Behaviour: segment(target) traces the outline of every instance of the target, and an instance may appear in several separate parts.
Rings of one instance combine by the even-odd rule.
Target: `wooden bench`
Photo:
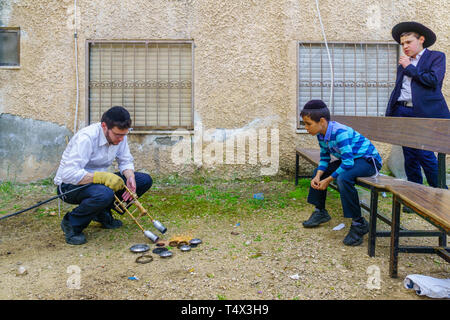
[[[438,152],[438,166],[439,174],[438,183],[441,188],[445,186],[446,173],[445,166],[445,154],[450,153],[450,120],[442,119],[404,118],[380,117],[367,117],[333,116],[332,120],[348,125],[372,141],[376,141]],[[413,190],[421,185],[392,177],[379,174],[376,178],[363,177],[357,178],[357,184],[370,190],[370,204],[361,203],[361,207],[369,211],[369,235],[368,252],[369,256],[375,256],[376,237],[392,237],[392,224],[390,219],[378,212],[378,198],[380,192],[392,192],[393,187],[403,188],[409,188]],[[298,147],[296,151],[295,183],[298,185],[300,156],[317,167],[320,157],[319,150]],[[446,245],[446,232],[441,231],[425,231],[407,230],[398,225],[398,236],[407,237],[439,237],[439,243]],[[391,232],[376,230],[377,218],[391,226]],[[431,190],[436,188],[427,188]]]
[[[411,208],[422,217],[441,230],[446,234],[450,234],[450,190],[434,188],[421,185],[410,186],[400,185],[390,185],[388,188],[393,195],[392,221],[391,234],[390,257],[390,267],[389,269],[391,277],[397,277],[398,252],[411,253],[435,253],[450,263],[450,248],[446,248],[446,243],[445,239],[439,238],[439,245],[434,247],[426,246],[399,246],[400,224],[400,204],[406,205]]]

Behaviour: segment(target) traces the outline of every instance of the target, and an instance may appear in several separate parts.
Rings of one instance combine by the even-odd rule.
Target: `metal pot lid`
[[[156,254],[159,254],[165,251],[168,251],[168,249],[164,247],[160,247],[153,249],[153,251],[152,252]]]
[[[187,245],[183,245],[179,247],[180,250],[184,252],[190,251],[191,250],[191,246]]]
[[[172,256],[174,254],[171,251],[167,250],[165,251],[161,251],[163,252],[159,253],[160,257],[164,258],[168,258]]]
[[[192,245],[198,245],[202,243],[202,240],[198,238],[193,238],[195,239],[192,239],[188,242]]]
[[[140,253],[148,251],[151,248],[146,244],[137,244],[130,247],[130,251],[134,252],[135,253]]]

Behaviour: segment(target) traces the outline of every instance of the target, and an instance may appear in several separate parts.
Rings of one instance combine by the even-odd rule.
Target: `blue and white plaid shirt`
[[[341,160],[341,165],[330,175],[335,179],[343,172],[350,169],[354,166],[354,159],[361,158],[374,158],[382,166],[382,160],[377,150],[369,140],[359,133],[350,127],[344,125],[334,121],[330,121],[325,136],[319,133],[317,136],[320,148],[320,160],[318,170],[325,171],[328,167],[331,158],[330,154]]]

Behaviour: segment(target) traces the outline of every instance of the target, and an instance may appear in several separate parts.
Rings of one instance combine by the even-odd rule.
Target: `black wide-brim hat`
[[[434,32],[425,26],[417,22],[403,22],[398,24],[392,28],[392,35],[395,41],[400,44],[400,37],[402,33],[409,32],[415,32],[420,35],[424,36],[425,40],[422,47],[427,48],[434,44],[436,40],[436,36]]]

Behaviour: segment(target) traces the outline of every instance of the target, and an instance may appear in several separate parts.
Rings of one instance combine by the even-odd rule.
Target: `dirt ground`
[[[200,238],[204,243],[187,253],[172,247],[173,256],[165,260],[150,251],[153,261],[145,265],[134,262],[139,255],[128,250],[133,244],[146,243],[155,248],[128,216],[122,216],[123,227],[115,230],[102,229],[98,223],[93,222],[85,231],[88,242],[80,247],[66,244],[60,226],[62,214],[71,208],[66,203],[59,217],[57,201],[14,217],[0,221],[0,299],[130,299],[245,300],[249,299],[262,300],[358,299],[362,300],[381,299],[429,299],[404,288],[403,281],[408,274],[421,274],[439,278],[450,278],[450,265],[436,255],[399,254],[399,278],[389,278],[389,238],[377,239],[376,257],[370,258],[367,254],[367,235],[362,246],[350,247],[343,245],[342,240],[348,231],[350,221],[342,217],[339,196],[330,192],[329,211],[333,219],[317,229],[304,229],[301,223],[311,215],[312,207],[306,203],[307,182],[296,188],[291,181],[258,181],[183,184],[176,181],[155,183],[147,197],[142,200],[156,218],[168,228],[168,232],[160,238],[167,240],[175,236]],[[48,184],[41,185],[10,186],[2,191],[2,214],[17,211],[54,195],[54,187]],[[413,214],[403,214],[402,221],[407,228],[432,229],[424,220]],[[401,243],[437,243],[437,239],[402,239]],[[391,198],[386,197],[383,209],[389,212]],[[265,200],[252,199],[254,193],[264,193]],[[332,229],[342,222],[347,226],[338,232]],[[157,233],[149,221],[143,221],[150,231]],[[379,269],[380,283],[371,281]],[[379,228],[389,230],[385,224],[379,223]]]

